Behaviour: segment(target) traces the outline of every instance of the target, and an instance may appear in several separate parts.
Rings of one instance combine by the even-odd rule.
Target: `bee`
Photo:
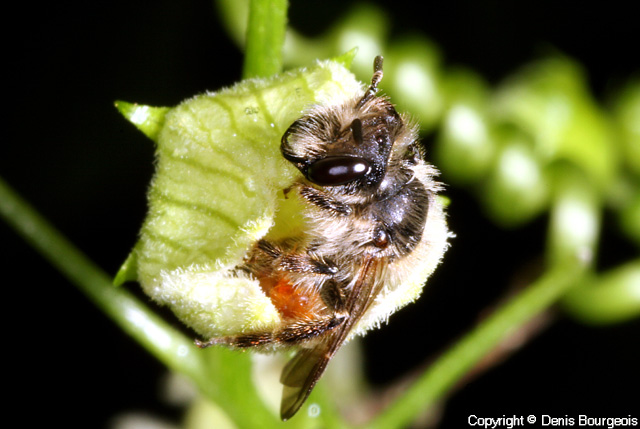
[[[281,154],[300,171],[301,176],[284,190],[285,196],[295,192],[303,203],[307,230],[298,236],[275,240],[263,239],[258,241],[238,269],[255,277],[280,314],[282,322],[275,330],[240,334],[196,342],[198,346],[224,345],[236,348],[282,348],[297,346],[298,352],[286,365],[281,376],[283,387],[281,418],[286,421],[299,410],[339,348],[378,307],[383,307],[386,298],[405,283],[409,274],[423,265],[433,251],[438,262],[446,246],[446,240],[432,240],[428,223],[435,222],[437,228],[445,230],[441,203],[435,198],[442,185],[434,180],[438,170],[425,162],[417,136],[417,128],[398,112],[387,98],[376,95],[383,75],[383,59],[379,56],[374,61],[374,71],[370,86],[352,99],[338,105],[313,107],[288,128],[281,140]]]

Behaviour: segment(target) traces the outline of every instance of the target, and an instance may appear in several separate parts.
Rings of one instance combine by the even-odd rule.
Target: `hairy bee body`
[[[235,272],[256,279],[281,316],[280,326],[261,332],[250,332],[198,342],[201,347],[220,344],[236,347],[299,347],[298,353],[285,367],[281,380],[284,386],[281,413],[283,420],[290,418],[302,405],[338,348],[351,336],[379,323],[408,301],[407,296],[417,298],[422,288],[422,283],[435,268],[446,249],[448,233],[442,207],[436,196],[441,187],[434,179],[438,171],[424,161],[417,137],[417,128],[409,123],[386,98],[376,96],[378,82],[382,77],[382,60],[379,56],[374,63],[374,74],[370,87],[352,99],[333,104],[314,106],[291,125],[282,138],[281,153],[302,175],[283,191],[286,197],[300,199],[306,227],[297,234],[287,237],[272,238],[268,235],[257,242]]]

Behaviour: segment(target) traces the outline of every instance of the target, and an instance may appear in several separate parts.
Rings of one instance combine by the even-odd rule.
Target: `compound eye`
[[[344,156],[335,156],[322,159],[310,165],[307,171],[307,178],[312,182],[322,186],[332,186],[341,185],[358,179],[366,175],[371,169],[370,164],[365,160],[361,158]]]

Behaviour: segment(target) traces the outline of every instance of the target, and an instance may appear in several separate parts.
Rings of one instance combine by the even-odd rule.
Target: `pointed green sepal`
[[[138,270],[138,264],[136,252],[132,251],[122,265],[114,278],[113,283],[116,286],[120,286],[128,281],[138,281],[138,276],[137,272]]]
[[[353,61],[356,56],[358,51],[358,47],[355,47],[350,50],[336,57],[331,58],[330,60],[338,63],[342,65],[347,69],[351,69]]]
[[[157,143],[159,133],[164,125],[166,113],[171,109],[168,107],[155,107],[134,103],[130,103],[122,101],[116,101],[115,106],[122,115],[153,141]]]

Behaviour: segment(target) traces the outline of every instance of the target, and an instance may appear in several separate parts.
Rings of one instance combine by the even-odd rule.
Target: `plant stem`
[[[243,79],[258,77],[268,77],[282,71],[282,53],[287,21],[287,10],[288,4],[287,0],[251,0],[245,50],[245,60],[243,70]]]
[[[510,334],[553,303],[580,278],[581,269],[575,267],[571,269],[559,269],[548,272],[516,298],[502,307],[440,357],[412,386],[387,409],[366,426],[373,428],[405,427],[422,411],[434,405],[476,364]]]
[[[554,255],[556,259],[548,259],[548,270],[524,291],[500,308],[446,352],[407,390],[371,422],[367,423],[367,428],[382,428],[407,427],[420,412],[436,404],[456,383],[501,342],[520,327],[552,305],[583,278],[592,261],[587,255],[594,255],[599,228],[599,206],[593,190],[577,171],[565,169],[558,183],[554,204],[551,209],[551,218],[546,253]],[[581,222],[582,228],[575,228],[576,219]]]
[[[250,378],[250,360],[247,354],[213,348],[205,351],[197,349],[192,340],[173,328],[123,288],[115,287],[108,276],[56,230],[0,178],[0,213],[15,230],[85,294],[88,298],[126,332],[142,345],[154,356],[168,367],[187,376],[212,400],[220,404],[240,427],[272,427],[280,423],[266,407],[256,393]],[[251,413],[246,412],[245,405],[251,406]]]
[[[124,289],[114,287],[109,277],[67,240],[7,185],[4,181],[0,178],[0,213],[15,230],[85,294],[89,299],[112,319],[126,332],[143,345],[157,357],[170,367],[185,373],[192,373],[200,371],[201,361],[188,354],[179,358],[176,352],[184,348],[188,349],[193,347],[192,341],[163,321],[152,311]]]

